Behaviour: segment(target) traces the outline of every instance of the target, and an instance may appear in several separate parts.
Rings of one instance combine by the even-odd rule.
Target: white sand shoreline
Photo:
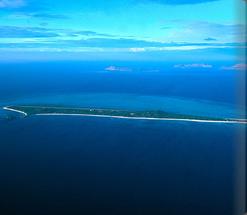
[[[91,117],[110,118],[124,119],[141,120],[147,120],[166,121],[178,121],[189,122],[208,123],[235,124],[247,124],[247,122],[245,121],[239,121],[242,119],[220,120],[211,120],[193,119],[174,118],[159,118],[141,117],[134,117],[118,116],[104,115],[86,114],[75,114],[57,113],[43,113],[39,114],[35,114],[33,115],[40,116],[78,116]],[[22,111],[17,110],[12,108],[7,107],[3,107],[4,111],[5,110],[11,111],[23,114],[24,116],[28,116],[28,114]]]
[[[28,114],[22,111],[17,110],[12,108],[7,107],[3,107],[4,110],[15,112],[22,114],[25,116],[29,115]]]
[[[140,117],[133,117],[117,116],[103,115],[85,114],[72,114],[54,113],[46,113],[42,114],[34,114],[37,116],[81,116],[92,117],[111,118],[125,119],[140,120],[147,120],[166,121],[179,121],[192,122],[211,123],[217,123],[236,124],[247,124],[247,122],[236,121],[234,120],[230,121],[218,120],[209,120],[191,119],[173,118],[158,118]]]

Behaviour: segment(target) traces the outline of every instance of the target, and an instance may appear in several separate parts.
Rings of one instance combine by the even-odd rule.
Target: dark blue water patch
[[[157,214],[165,214],[176,215],[180,214],[201,215],[233,215],[234,189],[234,163],[237,144],[238,125],[174,122],[142,121],[77,117],[37,117],[0,122],[0,158],[2,170],[0,181],[1,193],[1,210],[8,214],[23,214],[27,215],[40,214],[124,214]]]
[[[171,96],[191,98],[221,102],[225,102],[233,104],[237,103],[237,96],[239,85],[240,73],[229,71],[227,72],[215,70],[206,71],[198,69],[194,70],[185,70],[179,71],[161,63],[153,64],[155,63],[129,62],[58,62],[40,63],[37,62],[33,63],[24,63],[5,65],[7,64],[0,64],[0,100],[18,96],[45,94],[96,92],[133,93],[145,95],[156,95]],[[123,66],[133,68],[133,72],[109,72],[104,69],[110,65]],[[156,69],[159,72],[151,72]]]

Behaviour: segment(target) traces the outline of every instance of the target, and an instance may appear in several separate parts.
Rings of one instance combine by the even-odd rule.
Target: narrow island
[[[228,118],[212,117],[198,116],[188,115],[184,114],[170,113],[163,111],[158,110],[150,111],[151,110],[145,111],[123,110],[112,109],[82,108],[60,107],[38,106],[21,106],[10,106],[2,108],[5,110],[16,112],[21,114],[26,117],[28,116],[35,115],[41,116],[48,115],[57,115],[92,116],[97,117],[120,118],[133,119],[152,120],[156,120],[179,121],[203,122],[214,123],[232,123],[247,124],[247,119],[236,119]]]

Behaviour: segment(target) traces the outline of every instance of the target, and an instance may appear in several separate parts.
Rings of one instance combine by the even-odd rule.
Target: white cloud
[[[164,43],[164,47],[152,47],[134,48],[130,48],[126,50],[122,48],[122,51],[136,52],[140,52],[157,51],[188,51],[192,50],[209,49],[217,49],[232,48],[232,46],[230,45],[222,45],[224,44],[216,45],[205,45],[207,44],[199,45],[179,45],[169,46],[165,46],[166,44],[165,45]]]
[[[132,52],[144,52],[147,50],[144,48],[130,48],[129,51]]]
[[[131,72],[132,70],[133,69],[126,67],[122,67],[110,66],[106,68],[105,67],[105,71],[109,71],[113,72],[114,71],[127,72]]]
[[[242,64],[237,64],[230,66],[224,66],[220,68],[223,70],[244,70],[242,71],[247,70],[247,64],[241,63]]]
[[[212,65],[208,64],[177,64],[179,65],[174,65],[174,68],[186,69],[193,68],[202,68],[209,69],[213,67]]]
[[[23,0],[0,0],[0,8],[18,8],[26,5],[25,1]]]

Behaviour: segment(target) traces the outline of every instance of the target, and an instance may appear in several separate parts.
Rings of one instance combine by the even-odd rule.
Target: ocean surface
[[[33,116],[24,118],[19,114],[0,109],[0,162],[1,166],[0,189],[0,214],[51,215],[59,214],[112,215],[133,214],[146,215],[179,215],[183,214],[196,215],[235,215],[236,191],[236,162],[240,145],[239,137],[244,125],[140,120],[69,116]],[[120,62],[63,62],[35,63],[0,64],[0,107],[16,104],[29,105],[53,105],[73,107],[89,107],[143,110],[161,110],[192,115],[238,118],[245,118],[245,112],[237,98],[239,74],[233,71],[183,70],[176,70],[160,63]],[[105,68],[112,65],[130,67],[132,71],[106,71]]]

